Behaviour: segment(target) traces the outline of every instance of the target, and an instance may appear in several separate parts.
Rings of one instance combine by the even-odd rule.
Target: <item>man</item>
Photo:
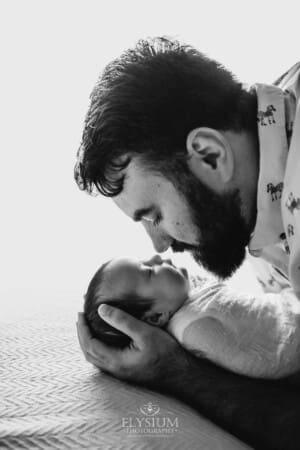
[[[290,352],[295,373],[291,380],[263,381],[238,376],[188,354],[165,332],[152,327],[115,308],[104,306],[100,308],[101,317],[133,339],[131,346],[122,351],[114,351],[91,337],[82,316],[79,317],[78,332],[82,349],[88,361],[118,378],[145,385],[180,398],[228,430],[257,448],[287,449],[294,448],[298,438],[298,423],[300,419],[300,392],[296,386],[298,381],[300,334],[300,212],[299,164],[300,121],[297,104],[300,93],[300,65],[296,65],[278,81],[281,87],[259,85],[247,90],[223,67],[192,48],[163,38],[142,42],[107,66],[92,94],[75,174],[78,185],[89,192],[97,191],[112,198],[121,210],[144,226],[157,252],[163,252],[170,247],[175,251],[190,251],[197,262],[221,278],[228,278],[245,259],[246,246],[260,267],[260,280],[268,294],[270,302],[281,302],[283,318],[290,321]]]

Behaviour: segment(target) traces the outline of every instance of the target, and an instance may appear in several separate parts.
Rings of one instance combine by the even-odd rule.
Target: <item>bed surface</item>
[[[25,301],[30,292],[18,296],[18,300],[8,303],[5,314],[1,316],[0,341],[0,448],[15,449],[149,449],[182,449],[240,450],[249,448],[235,438],[200,416],[197,412],[175,399],[124,383],[102,373],[85,361],[78,345],[75,326],[77,305],[72,298],[49,296],[49,301],[41,303],[40,299]]]

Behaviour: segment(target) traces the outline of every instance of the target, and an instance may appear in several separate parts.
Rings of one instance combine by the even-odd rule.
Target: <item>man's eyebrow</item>
[[[146,216],[154,211],[154,207],[152,204],[150,207],[144,208],[139,209],[134,212],[133,216],[133,220],[136,222],[141,221],[141,219],[145,216]]]

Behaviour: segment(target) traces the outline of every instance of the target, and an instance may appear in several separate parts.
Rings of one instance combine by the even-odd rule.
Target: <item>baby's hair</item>
[[[92,336],[108,344],[116,347],[123,348],[129,345],[131,341],[129,337],[106,322],[98,315],[98,306],[103,303],[112,305],[130,314],[138,319],[142,319],[145,314],[150,310],[154,302],[154,299],[148,299],[133,295],[124,294],[124,296],[117,298],[105,298],[99,295],[104,278],[104,271],[110,261],[108,261],[100,267],[92,279],[89,285],[85,296],[84,307],[85,318],[91,332]]]

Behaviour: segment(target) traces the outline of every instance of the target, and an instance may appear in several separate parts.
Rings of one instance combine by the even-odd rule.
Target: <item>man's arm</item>
[[[171,394],[193,407],[205,416],[256,449],[286,450],[300,448],[300,390],[282,381],[270,381],[243,377],[218,367],[206,360],[200,360],[189,354],[185,356],[189,364],[185,364],[183,360],[177,360],[172,369],[168,371],[166,376],[156,385],[156,389],[162,392]]]
[[[115,308],[109,307],[106,315],[101,315],[107,322],[130,336],[133,342],[126,350],[115,350],[92,338],[82,316],[78,319],[78,334],[81,347],[87,360],[96,366],[118,378],[141,384],[159,391],[173,395],[196,409],[201,413],[222,427],[257,449],[293,450],[299,446],[300,438],[300,390],[282,381],[265,381],[239,376],[220,368],[205,360],[198,359],[185,351],[172,337],[162,330],[151,326]]]

